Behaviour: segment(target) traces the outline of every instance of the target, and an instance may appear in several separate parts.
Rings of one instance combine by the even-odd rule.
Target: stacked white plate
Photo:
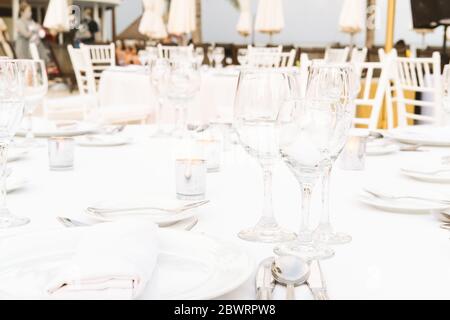
[[[189,232],[160,229],[158,233],[159,254],[158,261],[151,280],[147,285],[146,290],[141,299],[150,299],[200,300],[217,298],[239,287],[251,276],[254,266],[252,259],[240,247],[218,239],[200,234]],[[19,255],[0,262],[0,299],[49,299],[44,290],[49,276],[57,270],[73,255],[75,248],[65,246],[61,248],[54,244],[52,250],[39,254],[31,252],[26,255]]]
[[[397,152],[399,150],[399,146],[392,141],[393,140],[385,139],[377,139],[370,141],[367,143],[366,150],[366,154],[370,156],[386,155],[389,154]]]
[[[73,121],[56,121],[54,122],[39,118],[33,120],[33,132],[35,136],[39,138],[58,137],[67,137],[78,136],[94,132],[98,129],[98,125],[93,123]],[[19,136],[25,136],[27,132],[25,128],[20,128],[17,134]]]
[[[115,134],[110,135],[106,134],[102,135],[87,135],[79,137],[76,140],[77,144],[81,146],[90,147],[109,147],[120,146],[125,145],[131,143],[131,138],[123,135]]]
[[[390,130],[385,134],[389,137],[398,141],[402,143],[409,144],[423,145],[432,146],[450,146],[450,127],[439,127],[424,125],[419,125],[415,126],[411,126]]]

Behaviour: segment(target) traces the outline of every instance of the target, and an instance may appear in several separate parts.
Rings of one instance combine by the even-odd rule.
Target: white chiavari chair
[[[360,49],[355,47],[352,50],[350,58],[350,62],[356,64],[365,62],[367,57],[368,49],[365,47]]]
[[[75,49],[70,44],[67,48],[73,68],[78,88],[79,94],[60,98],[47,98],[44,104],[44,112],[47,118],[54,119],[69,119],[73,120],[84,119],[89,111],[97,107],[97,95],[94,71],[89,60],[90,59],[86,52],[81,49]]]
[[[96,80],[99,80],[102,72],[112,66],[116,66],[115,46],[114,42],[109,45],[87,45],[81,44],[80,48],[89,56],[90,62],[92,66]]]
[[[343,63],[347,62],[350,51],[349,47],[345,47],[347,48],[327,48],[325,52],[325,54],[324,61],[328,63]]]
[[[392,97],[391,101],[392,105],[390,108],[392,112],[388,113],[388,121],[392,123],[394,118],[393,114],[393,104],[395,104],[398,121],[398,126],[407,126],[410,120],[420,124],[433,124],[440,123],[442,119],[441,90],[441,60],[439,52],[434,52],[432,57],[422,58],[399,57],[394,49],[388,56],[380,49],[380,59],[384,60],[388,57],[392,58],[391,78],[393,82],[393,88],[389,87],[389,93]],[[407,98],[404,93],[409,92],[412,96]],[[414,111],[408,110],[408,106],[413,106]],[[418,106],[420,109],[419,113],[415,113]]]
[[[269,68],[278,67],[280,64],[283,46],[271,47],[256,47],[249,45],[247,53],[247,64],[252,67],[258,67]]]
[[[381,62],[369,62],[355,63],[354,65],[356,72],[360,74],[361,82],[361,89],[358,98],[354,101],[356,109],[355,112],[354,125],[362,125],[370,130],[374,130],[378,128],[379,121],[382,110],[384,100],[389,84],[389,80],[391,65],[391,59],[385,59]],[[370,107],[370,114],[369,118],[361,118],[357,116],[358,108],[363,107]],[[372,87],[375,83],[377,87],[375,93],[372,93]],[[388,128],[392,128],[392,124],[388,124]]]
[[[284,52],[280,53],[280,58],[279,67],[293,67],[295,63],[296,50],[294,49],[292,49],[292,50],[288,52]]]
[[[158,57],[161,58],[170,59],[184,57],[189,58],[193,58],[194,54],[194,47],[192,44],[188,46],[166,46],[159,44],[158,45]]]

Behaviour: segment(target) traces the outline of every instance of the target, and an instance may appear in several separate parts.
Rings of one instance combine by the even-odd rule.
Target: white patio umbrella
[[[175,35],[179,36],[191,33],[196,30],[196,7],[195,0],[172,0],[170,6],[168,24],[167,28],[169,33]]]
[[[165,9],[165,0],[143,0],[144,12],[140,22],[139,28],[139,32],[153,39],[162,39],[167,37],[167,33],[163,18],[164,13]]]
[[[70,31],[69,5],[68,0],[50,0],[49,3],[44,20],[43,26],[51,30],[58,32]]]
[[[239,0],[240,15],[236,29],[237,29],[238,33],[245,37],[249,36],[252,32],[252,21],[253,19],[251,11],[251,0]]]
[[[271,35],[281,32],[285,25],[284,19],[283,4],[282,0],[259,0],[255,22],[255,30],[259,32],[269,34],[271,38],[273,36]]]
[[[339,25],[340,31],[346,33],[350,34],[351,38],[351,45],[353,45],[353,41],[354,35],[362,31],[364,27],[364,16],[365,0],[344,0],[343,6],[341,12],[339,21]]]

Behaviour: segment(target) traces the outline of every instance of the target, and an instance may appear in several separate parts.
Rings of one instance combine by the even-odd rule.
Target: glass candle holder
[[[364,131],[352,131],[342,153],[340,159],[340,165],[341,169],[346,170],[360,171],[365,169],[366,148],[368,136],[368,133]]]
[[[48,144],[49,162],[50,170],[57,171],[61,171],[72,170],[74,166],[74,160],[75,142],[73,138],[63,137],[52,137],[48,139]]]
[[[207,169],[206,160],[200,159],[177,159],[175,163],[176,186],[176,190],[177,198],[181,200],[201,200],[205,199],[206,191],[206,181]]]
[[[222,145],[220,140],[214,139],[203,139],[198,141],[199,145],[201,146],[203,157],[206,161],[207,171],[210,172],[218,172],[220,169],[222,150]]]

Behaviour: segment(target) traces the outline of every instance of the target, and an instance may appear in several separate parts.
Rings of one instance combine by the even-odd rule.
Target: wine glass
[[[177,113],[177,127],[175,135],[182,138],[187,136],[187,106],[195,97],[195,96],[200,89],[200,75],[197,64],[191,60],[180,59],[172,62],[168,88],[168,98],[174,103]]]
[[[444,68],[442,78],[442,103],[444,111],[450,114],[450,65],[446,64]]]
[[[299,233],[295,241],[278,246],[274,251],[279,254],[295,254],[307,260],[328,258],[334,255],[334,251],[316,240],[315,235],[310,225],[310,214],[311,200],[313,189],[336,150],[343,147],[348,120],[347,107],[349,91],[349,77],[346,68],[337,68],[327,65],[317,65],[310,68],[306,97],[302,99],[296,99],[286,102],[281,111],[278,120],[281,128],[280,149],[283,159],[300,184],[302,200],[301,212],[302,216]]]
[[[2,60],[0,62],[0,176],[1,180],[0,191],[0,229],[15,227],[27,224],[30,220],[24,217],[19,217],[12,214],[7,207],[6,200],[7,187],[6,184],[6,174],[7,154],[9,146],[19,127],[22,120],[25,109],[24,86],[25,79],[19,69],[20,65],[24,63],[16,60]]]
[[[213,51],[213,57],[215,68],[222,68],[223,66],[223,61],[225,58],[225,51],[223,47],[215,47]]]
[[[48,90],[48,79],[45,64],[43,60],[27,60],[16,60],[17,62],[18,71],[24,80],[25,111],[27,120],[27,131],[24,143],[23,144],[24,147],[35,147],[40,145],[35,138],[33,131],[33,113],[36,107],[41,104]]]
[[[244,48],[240,48],[242,49],[238,49],[238,54],[237,58],[240,65],[243,66],[247,64],[248,62],[248,49]]]
[[[197,47],[195,50],[194,54],[196,62],[199,68],[200,67],[201,67],[203,63],[204,59],[204,48],[202,47]]]
[[[293,240],[295,237],[294,233],[281,228],[275,219],[272,204],[272,173],[274,165],[279,158],[278,133],[277,116],[284,101],[293,95],[295,79],[289,73],[268,69],[241,71],[239,78],[235,101],[234,120],[234,128],[239,138],[240,143],[249,154],[257,159],[262,168],[264,180],[264,199],[262,216],[255,227],[240,232],[239,237],[244,240],[270,243]]]
[[[157,127],[155,132],[153,136],[155,137],[162,136],[161,124],[162,120],[162,114],[165,103],[167,98],[169,85],[170,74],[171,70],[170,62],[168,59],[160,58],[151,62],[151,84],[154,91],[157,97],[158,105],[157,109],[155,113],[155,122]]]
[[[345,244],[352,241],[351,236],[344,233],[335,232],[331,222],[329,201],[331,172],[334,164],[342,151],[348,138],[349,132],[352,127],[355,111],[354,99],[356,98],[360,87],[358,74],[353,67],[348,64],[344,65],[324,65],[319,69],[314,67],[316,72],[326,73],[327,77],[323,81],[324,88],[321,95],[340,102],[342,110],[342,117],[340,122],[336,129],[334,140],[329,151],[330,157],[324,162],[322,180],[322,212],[320,222],[314,233],[315,241],[329,245]],[[349,84],[348,89],[348,93],[343,93],[342,86],[347,80],[348,77]]]
[[[215,48],[214,44],[213,46],[209,46],[207,50],[207,53],[208,61],[211,68],[213,65],[213,52]]]

